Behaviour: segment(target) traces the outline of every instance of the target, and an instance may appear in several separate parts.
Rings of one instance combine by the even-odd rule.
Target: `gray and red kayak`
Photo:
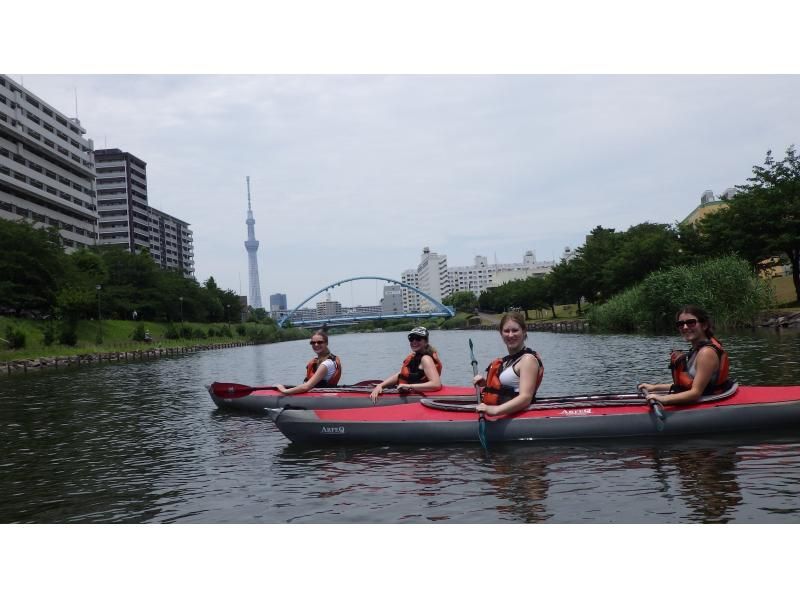
[[[438,391],[412,392],[400,392],[394,388],[386,388],[374,405],[369,396],[374,387],[375,381],[365,381],[354,385],[313,389],[308,392],[291,395],[283,395],[274,387],[253,387],[237,383],[223,382],[215,382],[206,387],[214,403],[221,409],[232,409],[256,412],[264,415],[264,409],[287,407],[310,409],[372,408],[376,405],[398,405],[418,402],[423,398],[445,399],[463,397],[471,397],[475,400],[475,387],[444,386]]]
[[[735,385],[728,393],[703,398],[700,402],[683,406],[667,406],[647,401],[635,394],[613,394],[539,398],[526,410],[510,416],[494,418],[486,416],[485,437],[488,444],[523,440],[546,441],[554,440],[699,435],[751,430],[769,430],[774,428],[800,425],[800,386],[768,387]],[[314,409],[268,409],[268,414],[283,434],[295,443],[444,443],[479,442],[479,437],[474,398],[469,403],[465,398],[444,400],[426,398],[411,404],[340,410]]]

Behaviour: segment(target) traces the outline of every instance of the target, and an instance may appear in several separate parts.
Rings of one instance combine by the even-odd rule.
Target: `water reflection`
[[[214,380],[230,380],[259,385],[297,380],[307,359],[307,341],[181,355],[157,360],[44,371],[0,379],[0,522],[368,522],[760,522],[794,522],[800,511],[800,432],[690,440],[636,442],[497,445],[486,460],[479,446],[302,448],[290,444],[266,417],[217,411],[203,386]],[[637,379],[667,379],[666,356],[676,341],[673,336],[585,335],[534,333],[528,336],[547,362],[542,394],[630,390]],[[786,332],[725,335],[736,379],[745,384],[800,384],[800,334]],[[405,333],[332,336],[337,353],[351,358],[344,364],[347,380],[368,379],[397,366],[398,347],[406,346]],[[436,331],[433,340],[445,362],[444,383],[465,385],[472,377],[467,341],[472,338],[481,367],[505,350],[495,331]]]

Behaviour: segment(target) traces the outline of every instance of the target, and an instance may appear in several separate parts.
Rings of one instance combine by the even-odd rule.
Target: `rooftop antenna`
[[[79,119],[78,108],[78,100],[77,87],[74,87],[75,107],[75,115],[76,120]]]

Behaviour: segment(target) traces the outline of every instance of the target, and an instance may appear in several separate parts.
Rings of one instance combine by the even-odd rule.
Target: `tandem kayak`
[[[539,398],[526,410],[507,417],[486,417],[485,433],[488,444],[524,440],[538,441],[691,435],[701,435],[750,430],[769,430],[774,428],[800,425],[800,386],[768,387],[735,385],[726,394],[702,398],[698,403],[680,406],[649,404],[637,394],[615,394]],[[417,403],[364,409],[331,410],[267,409],[269,416],[286,437],[296,443],[442,443],[479,442],[478,423],[474,405],[463,399],[440,400],[422,399]]]
[[[252,387],[236,383],[222,382],[215,382],[206,387],[215,405],[221,409],[234,409],[264,413],[264,409],[286,407],[309,409],[371,408],[375,406],[369,396],[375,386],[371,384],[312,389],[306,393],[291,395],[283,395],[274,387]],[[439,391],[424,391],[400,392],[392,388],[386,388],[377,401],[377,405],[398,405],[418,402],[423,398],[445,399],[463,397],[471,397],[475,403],[475,387],[443,386]]]

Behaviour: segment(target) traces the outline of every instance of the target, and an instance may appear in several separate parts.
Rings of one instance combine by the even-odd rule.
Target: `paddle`
[[[251,386],[229,382],[215,382],[207,387],[211,393],[219,397],[228,398],[240,398],[248,395],[255,391],[264,390],[278,390],[276,386]],[[310,389],[308,393],[332,393],[357,392],[370,393],[374,387],[364,383],[371,384],[373,381],[364,381],[351,386],[327,387],[321,387]],[[402,394],[411,393],[418,394],[424,397],[424,393],[413,389],[401,392],[396,389],[386,389],[387,394],[398,393]]]
[[[656,429],[661,433],[664,429],[665,416],[662,403],[656,399],[648,399],[644,390],[637,385],[639,396],[646,401],[651,411],[655,416]]]
[[[486,426],[484,414],[483,412],[479,412],[478,429],[478,434],[480,442],[484,450],[488,452],[488,445],[485,433],[485,426]],[[474,356],[473,343],[471,339],[469,339],[470,354],[472,367],[474,376],[478,376],[477,367],[477,361]],[[481,401],[480,391],[476,383],[475,385],[476,399],[479,405]]]

